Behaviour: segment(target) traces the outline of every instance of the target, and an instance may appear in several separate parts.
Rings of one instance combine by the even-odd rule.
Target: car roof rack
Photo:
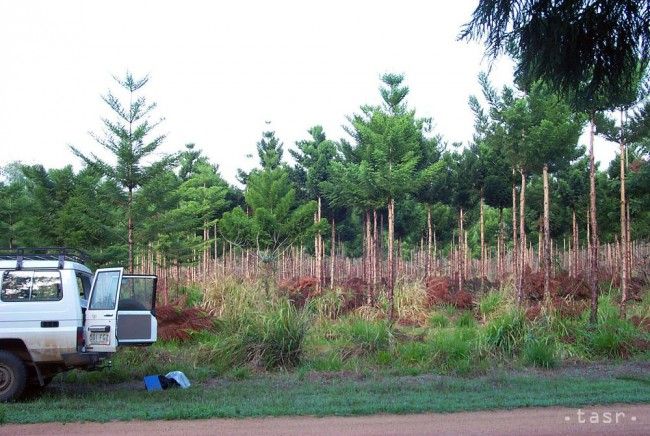
[[[54,260],[58,261],[58,268],[62,270],[65,261],[70,261],[85,264],[89,258],[88,254],[81,250],[73,249],[65,247],[21,247],[13,249],[0,249],[0,260],[16,260],[16,270],[22,269],[24,260]]]

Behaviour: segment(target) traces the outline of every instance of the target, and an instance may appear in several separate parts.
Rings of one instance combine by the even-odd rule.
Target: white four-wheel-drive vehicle
[[[123,268],[98,269],[94,274],[84,263],[84,257],[80,252],[63,249],[22,249],[0,252],[0,401],[9,401],[20,397],[27,387],[46,386],[56,374],[73,368],[91,370],[100,368],[120,345],[151,345],[157,339],[157,323],[155,315],[156,276],[124,274]]]

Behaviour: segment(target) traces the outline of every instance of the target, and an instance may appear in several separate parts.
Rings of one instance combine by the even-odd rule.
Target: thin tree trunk
[[[133,218],[133,189],[129,187],[128,190],[127,221],[128,219],[127,228],[128,257],[129,272],[134,272],[134,267],[133,248],[134,242],[133,233],[134,229]]]
[[[549,214],[550,205],[549,194],[548,169],[548,165],[544,163],[543,170],[543,179],[544,201],[543,207],[544,211],[543,216],[543,252],[544,284],[544,298],[546,303],[550,305],[550,278],[551,256],[550,237]]]
[[[373,274],[372,278],[373,282],[373,288],[376,290],[380,281],[379,266],[379,258],[380,254],[378,238],[377,210],[375,208],[373,211],[373,223],[372,246],[372,251],[373,255],[372,260],[372,268]]]
[[[626,153],[624,137],[624,128],[623,109],[621,113],[620,160],[620,231],[621,263],[620,267],[621,281],[620,287],[621,291],[621,297],[620,316],[626,318],[626,309],[628,281],[628,261],[627,220],[626,194],[625,165],[625,159]]]
[[[367,300],[368,304],[372,304],[374,297],[374,291],[372,282],[371,278],[372,276],[371,272],[372,254],[371,231],[370,214],[369,210],[366,210],[365,215],[365,225],[366,229],[365,234],[365,243],[366,258],[364,264],[364,279],[368,286],[368,296]]]
[[[434,229],[433,236],[433,260],[434,264],[433,266],[434,276],[437,275],[438,264],[437,257],[437,246],[436,233]]]
[[[520,255],[521,261],[520,263],[517,292],[518,292],[517,299],[519,304],[523,304],[523,280],[526,269],[525,259],[527,250],[526,246],[525,229],[525,199],[526,179],[526,175],[524,171],[520,169],[521,178],[520,201],[519,211],[520,221],[520,227],[519,231],[521,244],[520,247]]]
[[[631,224],[630,205],[628,200],[625,208],[627,209],[626,216],[626,236],[627,254],[627,275],[629,281],[632,276],[632,270],[633,266],[632,259],[631,233]]]
[[[514,168],[513,171],[512,194],[512,226],[513,238],[512,236],[513,243],[512,254],[513,278],[513,282],[518,300],[520,292],[519,289],[519,268],[518,249],[517,226],[517,200],[516,185],[514,179]]]
[[[462,290],[463,286],[463,282],[464,264],[464,225],[463,208],[460,208],[459,217],[459,226],[458,249],[458,291]]]
[[[332,217],[330,252],[330,288],[334,288],[335,278],[335,273],[336,251],[336,224],[335,219],[336,218]]]
[[[578,277],[578,255],[579,239],[577,223],[576,212],[575,207],[573,207],[572,212],[572,245],[573,267],[573,277]]]
[[[504,240],[504,228],[503,209],[501,206],[499,209],[499,234],[497,252],[497,272],[499,283],[502,283],[504,274],[504,269],[503,258],[505,253]]]
[[[484,239],[485,241],[484,234],[484,207],[483,188],[481,188],[480,203],[480,254],[481,258],[480,263],[481,284],[481,288],[483,288],[484,281],[485,277],[485,244]]]
[[[388,204],[388,281],[388,299],[389,309],[388,318],[391,323],[393,321],[394,301],[394,275],[395,271],[394,266],[394,236],[394,199],[390,197]]]
[[[322,236],[319,228],[316,235],[315,246],[316,266],[316,293],[319,294],[321,293],[323,281],[323,272],[322,245]],[[322,197],[318,196],[317,201],[317,206],[318,204],[315,220],[318,226],[320,226],[321,218],[321,198]]]
[[[596,184],[594,148],[594,129],[595,125],[594,118],[594,114],[592,113],[590,124],[589,163],[590,167],[590,229],[591,233],[590,274],[591,304],[590,323],[595,324],[597,320],[598,296],[598,246],[599,242],[598,233],[596,209]]]
[[[431,205],[427,205],[427,234],[428,240],[426,258],[426,275],[427,279],[431,274],[432,266],[431,252],[432,248],[432,222],[431,209]]]

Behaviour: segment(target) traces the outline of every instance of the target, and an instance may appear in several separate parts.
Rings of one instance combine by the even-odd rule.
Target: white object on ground
[[[190,381],[188,379],[184,373],[180,371],[173,371],[166,374],[166,377],[169,378],[173,379],[178,383],[180,387],[184,389],[190,387],[191,385]]]

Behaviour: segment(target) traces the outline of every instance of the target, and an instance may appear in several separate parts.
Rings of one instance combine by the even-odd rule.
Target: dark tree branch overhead
[[[638,75],[647,65],[650,53],[650,0],[480,0],[469,23],[464,26],[458,38],[468,40],[485,40],[487,54],[492,58],[503,53],[513,54],[517,60],[516,76],[523,84],[529,84],[538,79],[542,79],[563,93],[570,95],[582,106],[594,110],[620,105],[628,98],[638,79]]]

